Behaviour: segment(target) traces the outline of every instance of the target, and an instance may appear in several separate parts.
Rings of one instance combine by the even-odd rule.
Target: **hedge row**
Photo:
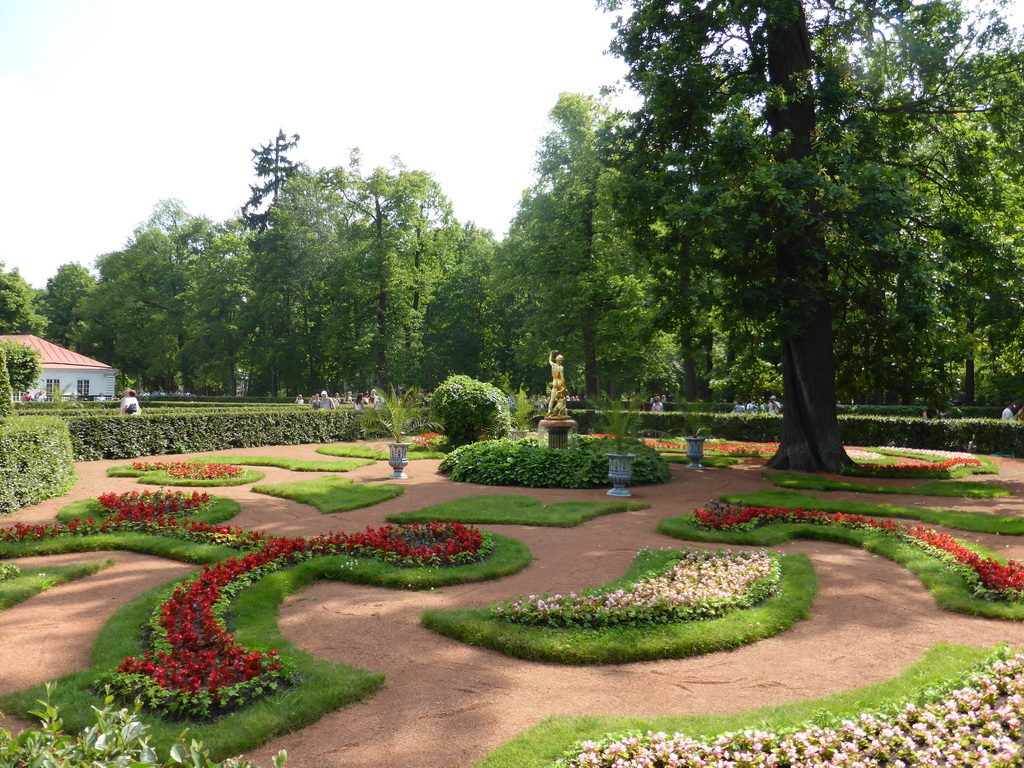
[[[179,413],[152,413],[145,410],[134,416],[74,415],[66,419],[76,460],[119,459],[142,456],[273,445],[351,441],[359,438],[359,428],[354,411],[300,411],[277,409],[235,409],[230,412],[214,411]]]
[[[0,422],[0,514],[7,514],[27,505],[67,493],[73,486],[77,478],[73,464],[72,447],[67,427],[62,420],[43,417],[30,419],[10,419]]]
[[[850,446],[894,446],[983,453],[1010,453],[1024,457],[1024,422],[987,419],[936,419],[881,417],[840,414],[838,418],[843,443]],[[699,422],[703,436],[732,440],[755,441],[778,441],[781,437],[782,416],[709,413],[694,414],[645,412],[641,416],[640,432],[649,436],[678,437],[688,433],[687,425],[692,418]],[[600,418],[594,411],[574,411],[570,414],[578,422],[580,431],[584,433],[599,431]]]
[[[202,410],[206,411],[243,408],[273,410],[287,409],[292,410],[312,410],[309,404],[297,405],[292,401],[285,403],[212,402],[198,402],[151,400],[140,400],[143,410],[159,410],[180,412],[186,409]],[[120,400],[106,401],[72,401],[64,403],[46,402],[16,403],[15,412],[20,415],[62,415],[88,413],[119,413]]]

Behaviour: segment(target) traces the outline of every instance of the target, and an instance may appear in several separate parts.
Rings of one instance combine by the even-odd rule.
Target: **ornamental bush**
[[[615,440],[580,435],[576,449],[563,450],[542,448],[530,440],[513,441],[505,439],[480,442],[460,447],[447,456],[438,468],[453,480],[489,485],[564,488],[589,488],[607,486],[608,466],[607,453],[616,451]],[[633,485],[667,482],[670,477],[669,466],[656,450],[638,441],[631,441],[627,451],[637,455],[633,463]]]
[[[353,411],[316,411],[255,408],[153,413],[144,408],[141,414],[130,417],[115,415],[74,415],[66,418],[76,460],[118,459],[175,453],[190,453],[233,448],[358,440],[361,433]]]
[[[457,447],[473,442],[483,435],[494,439],[506,436],[511,428],[511,415],[507,396],[498,388],[488,383],[479,381],[464,375],[452,375],[435,389],[431,401],[434,418],[439,424],[450,445]]]
[[[12,398],[13,394],[6,362],[6,356],[3,348],[0,346],[0,422],[13,413],[13,403]]]
[[[24,506],[67,493],[77,480],[68,429],[61,419],[42,417],[0,420],[0,515],[15,511]]]

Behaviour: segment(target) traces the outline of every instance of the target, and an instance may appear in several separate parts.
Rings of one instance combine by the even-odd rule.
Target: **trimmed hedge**
[[[989,419],[930,419],[845,415],[839,414],[838,419],[843,444],[855,446],[894,446],[980,453],[1011,453],[1024,457],[1024,422]],[[760,442],[775,442],[781,439],[782,417],[763,414],[750,415],[742,414],[701,413],[691,415],[700,421],[703,436],[732,440]],[[646,412],[641,414],[640,433],[665,438],[683,436],[687,419],[691,414]],[[598,418],[594,411],[574,411],[570,414],[578,422],[580,433],[597,430]]]
[[[508,396],[495,386],[464,375],[453,375],[440,384],[434,391],[431,403],[432,413],[451,446],[456,447],[471,443],[485,434],[490,438],[501,438],[508,434],[512,424]]]
[[[135,416],[77,415],[65,417],[76,460],[120,459],[152,455],[199,452],[234,448],[359,440],[359,429],[355,413],[351,411],[304,411],[253,408],[247,409],[152,413],[146,410]]]
[[[67,427],[62,420],[43,417],[30,419],[8,419],[0,424],[0,514],[7,514],[28,505],[68,493],[77,479],[73,463],[72,447]]]

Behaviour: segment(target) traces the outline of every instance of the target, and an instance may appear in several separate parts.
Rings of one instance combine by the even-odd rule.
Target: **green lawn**
[[[570,527],[603,515],[646,508],[650,505],[636,502],[616,501],[587,502],[582,501],[560,502],[544,505],[536,497],[516,494],[484,494],[460,499],[386,517],[389,522],[403,523],[439,520],[478,524],[508,524],[565,527]]]
[[[269,484],[253,486],[253,491],[314,506],[325,514],[347,511],[376,504],[401,495],[405,488],[399,484],[369,483],[353,484],[351,479],[329,476],[287,483]]]

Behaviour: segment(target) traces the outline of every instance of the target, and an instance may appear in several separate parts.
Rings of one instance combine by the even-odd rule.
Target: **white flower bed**
[[[731,553],[689,549],[664,573],[616,591],[572,593],[565,595],[536,595],[505,602],[495,607],[495,616],[520,623],[556,626],[601,626],[655,622],[659,623],[710,618],[756,603],[778,590],[781,577],[781,570],[777,557],[767,551]]]
[[[881,718],[865,713],[856,721],[844,721],[839,728],[811,728],[787,734],[752,731],[725,734],[708,744],[677,734],[671,736],[661,733],[622,737],[606,742],[585,742],[557,764],[566,768],[759,768],[766,766],[787,766],[809,768],[955,768],[974,766],[1005,768],[1022,765],[1022,717],[1024,713],[1024,656],[1019,654],[1008,660],[995,662],[987,671],[940,702],[923,707],[908,705],[895,717]]]

